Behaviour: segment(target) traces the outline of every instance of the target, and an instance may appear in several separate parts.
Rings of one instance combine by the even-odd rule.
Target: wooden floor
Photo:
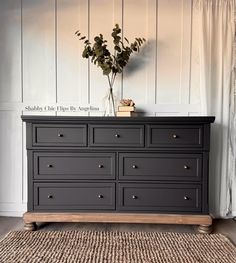
[[[154,232],[152,231],[161,232],[169,232],[190,233],[194,233],[196,229],[196,226],[182,225],[174,225],[140,224],[98,224],[92,223],[94,224],[82,223],[49,223],[45,224],[41,224],[39,229],[42,231],[47,231],[52,230],[50,231],[73,230],[81,230],[114,231],[141,231]],[[226,236],[236,245],[236,221],[231,219],[221,220],[214,220],[213,229],[213,233],[220,233]],[[23,223],[22,218],[0,217],[0,238],[4,237],[8,232],[15,230],[23,230]]]

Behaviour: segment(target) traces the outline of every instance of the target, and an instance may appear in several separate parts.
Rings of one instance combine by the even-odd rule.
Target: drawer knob
[[[133,194],[132,199],[137,199],[138,198],[135,194],[134,196]]]
[[[190,198],[188,196],[184,196],[184,200],[189,200]]]
[[[120,138],[120,135],[119,134],[115,134],[116,139],[117,138]]]
[[[99,168],[103,168],[104,166],[101,164],[98,165]]]
[[[58,137],[63,137],[63,134],[59,133],[58,132]]]
[[[47,166],[48,168],[52,168],[54,166],[52,164],[48,164]]]
[[[179,137],[175,134],[174,134],[171,136],[175,139]]]
[[[48,195],[48,199],[53,199],[53,195]]]
[[[102,199],[103,197],[104,196],[100,194],[99,196],[98,194],[98,198]]]
[[[137,169],[138,168],[137,165],[133,165],[132,167],[133,169]]]
[[[190,168],[186,165],[184,165],[184,169],[188,169]]]

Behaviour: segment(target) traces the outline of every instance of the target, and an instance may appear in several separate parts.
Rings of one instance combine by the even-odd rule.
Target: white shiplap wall
[[[59,112],[44,113],[23,111],[26,105],[82,105],[91,104],[102,108],[102,100],[105,95],[107,87],[107,80],[95,66],[89,64],[87,60],[81,59],[82,43],[75,37],[74,32],[78,29],[92,38],[95,34],[102,33],[109,41],[111,30],[116,22],[123,26],[125,37],[132,39],[137,36],[144,37],[148,40],[146,45],[138,55],[133,56],[122,77],[118,76],[115,86],[117,98],[128,97],[135,101],[139,110],[144,111],[149,115],[195,115],[200,114],[199,77],[198,32],[196,11],[191,0],[60,0],[0,0],[0,7],[0,146],[0,215],[21,215],[26,209],[27,189],[25,137],[25,128],[20,119],[20,114],[64,114]]]

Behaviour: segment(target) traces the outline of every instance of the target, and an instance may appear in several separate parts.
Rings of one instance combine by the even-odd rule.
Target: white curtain
[[[236,216],[236,160],[236,136],[235,99],[234,63],[235,23],[235,0],[196,0],[196,4],[199,11],[200,39],[200,70],[201,80],[200,84],[202,108],[203,115],[212,115],[216,116],[215,124],[212,125],[212,133],[210,163],[210,211],[217,217],[225,217]]]

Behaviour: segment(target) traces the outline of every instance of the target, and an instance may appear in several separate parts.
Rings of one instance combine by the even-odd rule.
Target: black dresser
[[[22,120],[26,122],[28,169],[28,212],[24,214],[25,229],[34,230],[37,222],[108,222],[195,224],[199,225],[199,232],[204,233],[210,232],[212,221],[208,209],[208,171],[210,140],[210,123],[214,122],[214,117],[101,117],[43,116],[22,116]]]

